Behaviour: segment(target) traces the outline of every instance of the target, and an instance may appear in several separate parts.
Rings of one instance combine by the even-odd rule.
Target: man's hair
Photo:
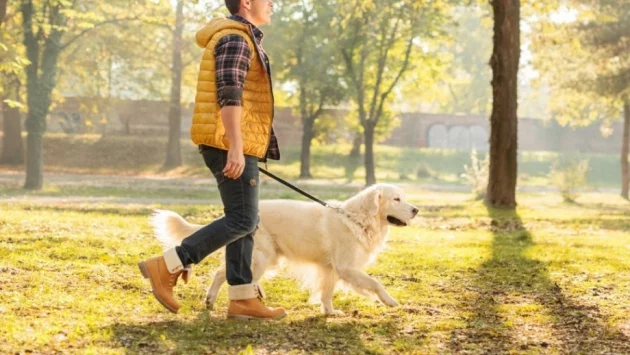
[[[225,4],[228,9],[232,15],[234,15],[238,13],[240,9],[240,6],[241,0],[225,0]]]

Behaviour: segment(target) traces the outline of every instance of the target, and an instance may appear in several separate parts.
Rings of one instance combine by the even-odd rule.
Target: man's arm
[[[229,142],[228,158],[223,171],[226,176],[235,179],[240,177],[244,169],[245,162],[244,157],[241,127],[242,109],[242,95],[245,78],[251,62],[251,51],[245,39],[239,35],[229,35],[222,38],[215,48],[217,92],[217,97],[221,112],[222,121],[226,131],[226,135]]]

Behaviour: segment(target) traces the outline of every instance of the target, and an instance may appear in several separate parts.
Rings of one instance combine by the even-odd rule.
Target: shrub
[[[488,183],[489,167],[489,153],[483,160],[479,160],[476,149],[473,149],[470,154],[471,162],[470,166],[468,165],[464,165],[465,173],[461,174],[461,177],[464,178],[467,183],[472,186],[472,192],[475,199],[478,200],[485,198]]]
[[[573,203],[579,196],[578,190],[586,185],[587,174],[589,167],[589,161],[569,156],[571,157],[562,157],[552,164],[549,175],[550,180],[553,185],[558,188],[565,202]]]

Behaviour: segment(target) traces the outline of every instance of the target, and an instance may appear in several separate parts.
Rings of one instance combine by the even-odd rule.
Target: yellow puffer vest
[[[232,20],[224,18],[211,20],[204,28],[197,32],[196,41],[201,48],[205,48],[200,67],[191,131],[191,138],[196,145],[202,144],[225,150],[229,149],[229,143],[221,117],[220,106],[218,106],[214,50],[219,40],[226,35],[237,34],[243,36],[250,46],[252,57],[251,65],[245,79],[242,101],[243,113],[241,120],[241,128],[244,150],[244,154],[262,158],[266,155],[270,139],[273,113],[273,98],[270,79],[265,66],[262,61],[248,25]]]

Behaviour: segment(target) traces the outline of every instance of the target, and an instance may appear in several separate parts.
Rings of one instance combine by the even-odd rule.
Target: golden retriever
[[[385,290],[382,284],[361,270],[374,260],[385,244],[390,225],[407,226],[418,213],[418,209],[406,201],[405,193],[398,187],[387,184],[377,184],[367,188],[345,201],[330,201],[327,208],[317,203],[292,200],[264,200],[259,203],[260,224],[254,238],[252,269],[254,281],[260,280],[268,269],[278,265],[280,260],[286,259],[289,271],[311,289],[311,300],[320,299],[322,313],[328,315],[339,315],[344,313],[334,309],[332,301],[335,288],[340,280],[362,295],[375,297],[387,306],[397,306],[398,302]],[[203,226],[189,223],[176,213],[169,211],[156,211],[152,218],[152,223],[156,236],[167,249],[174,246]],[[211,310],[222,285],[226,280],[224,264],[215,272],[213,282],[207,292],[206,303]]]

